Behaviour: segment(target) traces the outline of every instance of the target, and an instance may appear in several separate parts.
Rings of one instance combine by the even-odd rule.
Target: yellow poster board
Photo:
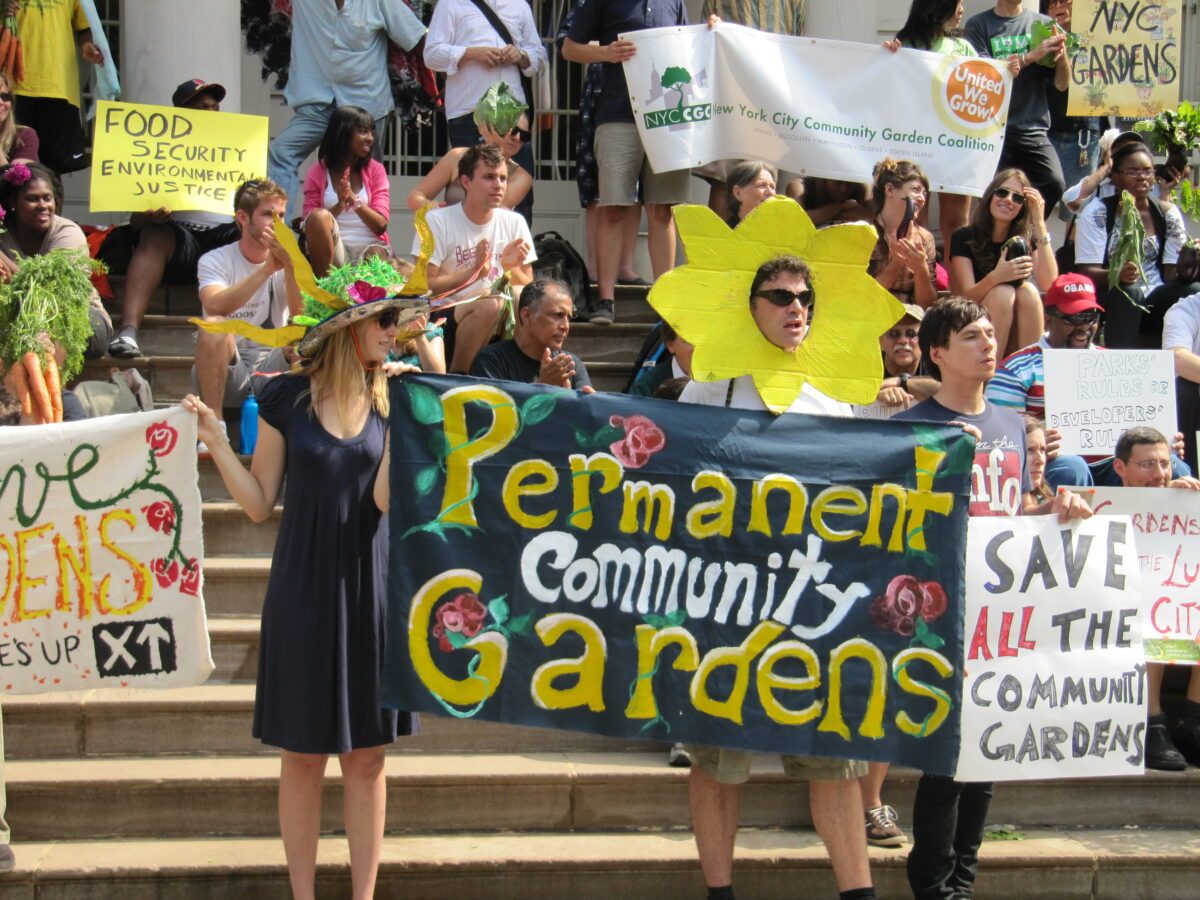
[[[1167,108],[1173,109],[1179,104],[1182,69],[1182,0],[1157,0],[1153,3],[1131,3],[1118,0],[1073,0],[1071,28],[1080,38],[1080,50],[1072,57],[1067,113],[1073,116],[1116,116],[1149,118]]]
[[[165,207],[173,211],[200,210],[232,215],[234,193],[244,181],[265,176],[268,144],[268,117],[131,103],[99,102],[96,119],[91,175],[91,212],[138,212]]]

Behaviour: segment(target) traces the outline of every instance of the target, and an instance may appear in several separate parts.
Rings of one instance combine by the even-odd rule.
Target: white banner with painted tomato
[[[203,555],[194,416],[178,408],[53,425],[0,428],[0,695],[111,687],[179,687],[203,682],[213,669],[201,589]]]
[[[1011,91],[1011,77],[1001,65],[989,59],[957,57],[912,50],[889,51],[877,45],[792,37],[721,23],[711,30],[705,25],[651,29],[621,35],[636,44],[635,56],[623,63],[636,123],[653,170],[660,172],[700,166],[721,158],[761,159],[798,174],[869,183],[874,165],[885,156],[915,161],[925,170],[933,190],[981,196],[998,165]]]

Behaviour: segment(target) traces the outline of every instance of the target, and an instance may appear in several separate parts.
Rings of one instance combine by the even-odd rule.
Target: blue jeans
[[[1048,137],[1059,158],[1064,177],[1064,182],[1067,188],[1072,187],[1094,171],[1097,165],[1099,156],[1099,130],[1085,129],[1085,142],[1086,162],[1080,165],[1080,130],[1050,131]],[[1065,204],[1059,208],[1059,217],[1064,221],[1069,221],[1073,215]]]
[[[482,141],[478,128],[474,121],[473,112],[447,120],[447,134],[449,147],[470,147]],[[531,144],[525,141],[513,160],[532,176],[534,175],[534,162]],[[529,192],[515,210],[525,218],[532,227],[532,216],[534,192],[532,186]]]
[[[958,900],[971,897],[978,865],[978,855],[992,794],[992,783],[962,783],[945,776],[924,774],[919,781],[914,802],[912,825],[912,849],[907,860],[907,875],[915,900]]]
[[[1059,455],[1045,464],[1044,479],[1049,486],[1056,490],[1060,487],[1093,487],[1093,476],[1087,462],[1081,456],[1067,455]]]
[[[284,189],[288,196],[287,219],[289,223],[302,212],[302,194],[299,167],[320,144],[336,106],[332,104],[306,104],[295,108],[293,117],[283,131],[269,145],[267,177]],[[386,128],[391,112],[375,120],[375,140],[372,152],[374,158],[381,159],[386,136]]]

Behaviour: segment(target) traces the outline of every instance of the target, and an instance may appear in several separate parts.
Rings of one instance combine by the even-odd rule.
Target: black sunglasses
[[[1065,314],[1052,310],[1046,310],[1050,315],[1074,326],[1082,326],[1095,324],[1100,318],[1100,310],[1090,309],[1074,314]]]
[[[0,92],[0,101],[12,103],[14,99],[14,95],[10,92]]]
[[[532,135],[530,130],[521,128],[513,128],[513,134],[523,142],[526,143],[530,142]]]
[[[1013,191],[1003,187],[999,187],[994,190],[993,196],[1002,200],[1008,199],[1016,205],[1020,206],[1026,202],[1026,196],[1022,193]]]
[[[800,291],[792,291],[780,288],[756,291],[756,296],[764,298],[777,307],[785,308],[797,301],[806,309],[811,309],[815,301],[815,295],[813,289],[807,288]]]
[[[378,325],[381,330],[387,330],[398,325],[400,320],[400,310],[392,308],[385,311],[378,316],[376,320]]]
[[[893,341],[899,341],[902,337],[910,340],[917,340],[919,336],[918,330],[914,329],[893,329],[886,332],[886,337]]]

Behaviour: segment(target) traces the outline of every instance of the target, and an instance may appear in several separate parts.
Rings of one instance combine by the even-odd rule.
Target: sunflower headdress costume
[[[293,232],[276,216],[274,220],[275,235],[290,258],[298,285],[304,298],[304,313],[292,317],[290,324],[281,328],[262,328],[237,319],[207,320],[192,317],[191,322],[209,332],[233,334],[247,338],[265,346],[280,347],[295,344],[301,366],[312,358],[329,335],[356,322],[392,309],[398,310],[399,341],[419,333],[411,327],[416,319],[477,298],[473,295],[464,300],[444,301],[430,295],[427,276],[428,262],[434,250],[434,238],[424,218],[428,207],[416,213],[414,221],[420,240],[420,255],[415,265],[403,264],[402,269],[377,257],[341,266],[318,280],[300,249]]]
[[[649,302],[680,336],[695,346],[691,372],[697,381],[710,382],[749,374],[763,402],[773,414],[783,413],[795,400],[806,382],[838,401],[865,405],[875,401],[883,375],[878,337],[905,314],[900,303],[865,272],[877,236],[872,225],[847,224],[817,230],[800,205],[791,199],[769,198],[733,230],[706,207],[686,205],[674,207],[675,221],[689,262],[661,276],[649,293]],[[786,351],[769,342],[756,325],[749,307],[750,287],[757,269],[768,260],[785,255],[796,255],[809,264],[819,298],[807,337],[796,351]]]

